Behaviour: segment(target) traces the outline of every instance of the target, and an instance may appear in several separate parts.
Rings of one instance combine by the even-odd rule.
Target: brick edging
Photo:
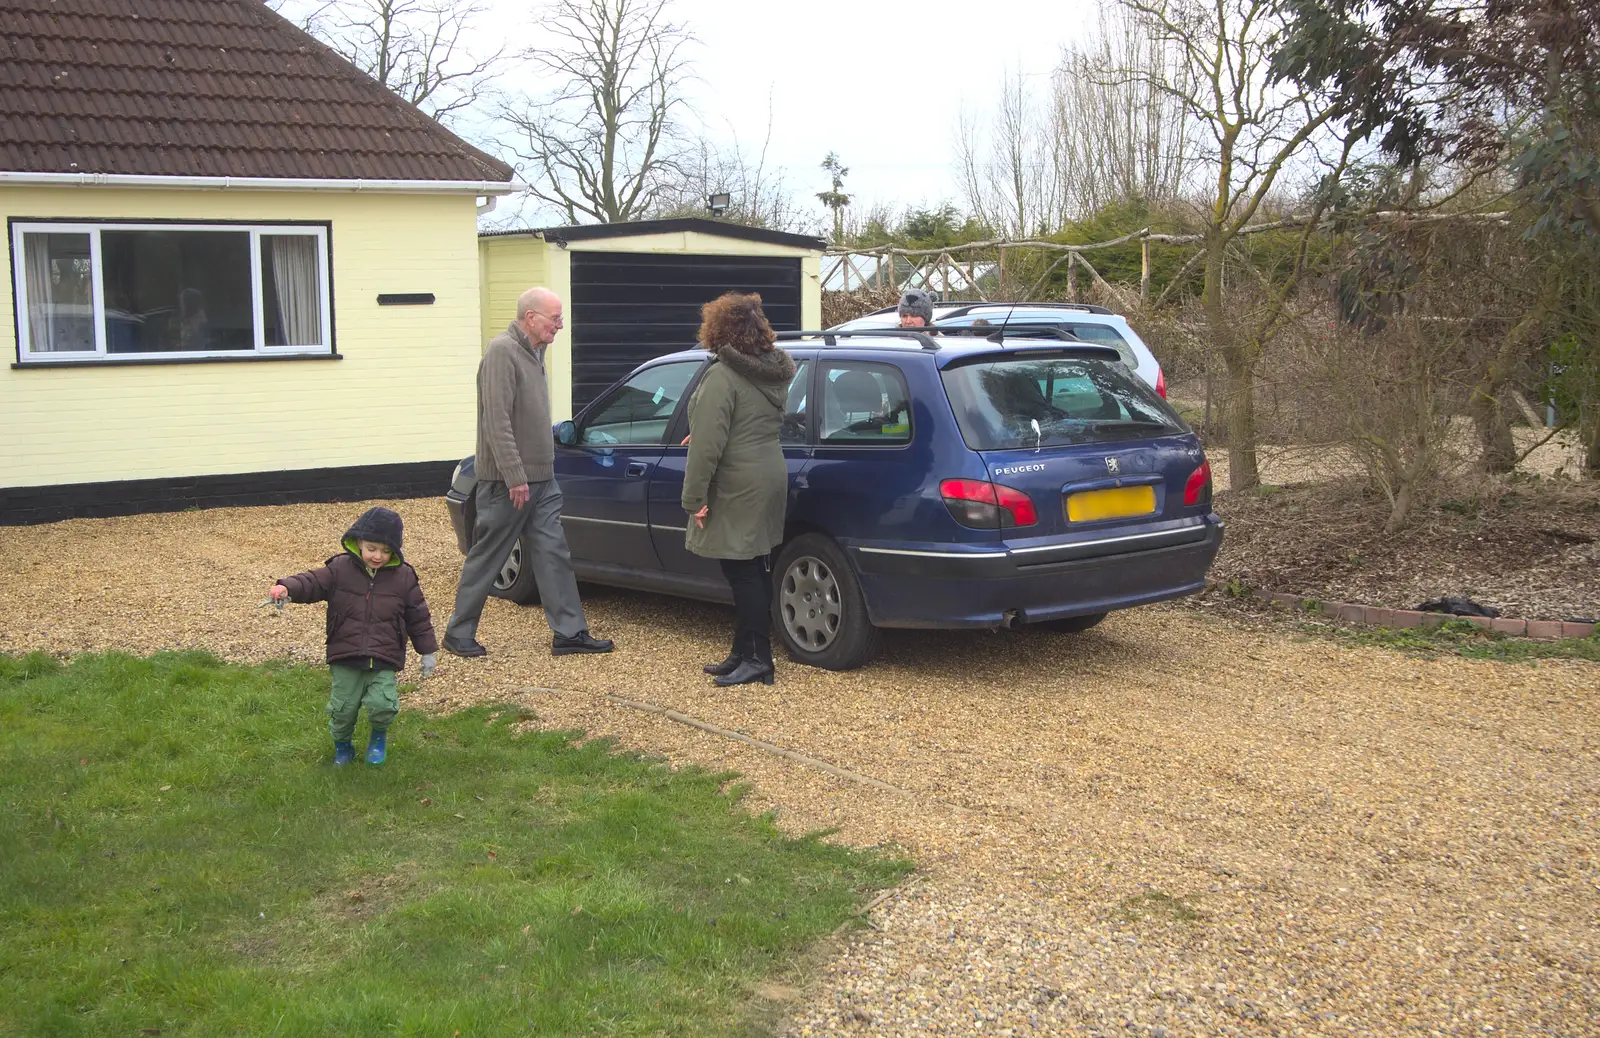
[[[1423,627],[1437,627],[1449,620],[1464,620],[1476,626],[1510,636],[1538,639],[1587,638],[1594,634],[1596,624],[1580,622],[1473,617],[1370,606],[1355,603],[1331,602],[1294,594],[1253,589],[1248,592],[1250,597],[1287,606],[1305,612],[1318,612],[1334,620],[1400,629]]]

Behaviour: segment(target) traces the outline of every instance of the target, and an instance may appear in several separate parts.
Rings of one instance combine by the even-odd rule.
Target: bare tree
[[[694,38],[686,27],[669,19],[670,0],[558,0],[539,26],[551,43],[529,50],[528,59],[555,78],[554,90],[540,99],[508,104],[502,114],[514,133],[509,148],[526,167],[532,195],[558,208],[573,224],[585,219],[609,223],[637,218],[655,209],[661,195],[682,173],[680,150],[685,142],[676,116],[685,103],[682,88],[690,72],[686,51]]]
[[[1005,236],[1022,237],[1055,230],[1063,220],[1063,199],[1046,104],[1028,88],[1026,76],[1019,70],[1005,73],[1000,98],[991,114],[983,119],[963,110],[958,119],[963,185],[968,208],[980,221]]]
[[[1329,97],[1273,84],[1270,67],[1285,18],[1274,0],[1114,0],[1156,40],[1175,49],[1185,74],[1175,81],[1146,66],[1111,71],[1105,82],[1135,84],[1169,96],[1195,128],[1210,188],[1200,218],[1204,236],[1202,299],[1211,340],[1223,358],[1226,376],[1224,412],[1228,443],[1231,488],[1242,489],[1259,485],[1254,393],[1257,367],[1265,347],[1290,319],[1308,247],[1335,196],[1327,190],[1314,195],[1310,214],[1302,226],[1293,269],[1279,274],[1265,302],[1241,328],[1225,304],[1224,272],[1242,232],[1283,192],[1294,173],[1319,174],[1325,184],[1337,183],[1362,132],[1340,126],[1346,110]],[[1331,144],[1334,157],[1322,162],[1319,147]]]
[[[1124,201],[1164,202],[1177,198],[1194,163],[1191,123],[1178,96],[1187,93],[1190,70],[1180,49],[1152,30],[1150,21],[1116,5],[1102,6],[1096,28],[1082,49],[1068,49],[1051,75],[1048,90],[1030,91],[1026,75],[1008,71],[993,112],[981,119],[963,111],[958,124],[963,182],[968,207],[988,225],[1014,237],[1055,230],[1067,221]]]
[[[291,18],[298,16],[300,25],[386,88],[440,122],[477,105],[491,81],[504,49],[474,54],[474,30],[489,9],[481,0],[331,0],[315,5],[289,0],[279,0],[271,6]]]
[[[1192,127],[1180,97],[1189,94],[1191,68],[1171,42],[1152,33],[1150,22],[1119,6],[1101,6],[1096,30],[1082,49],[1066,50],[1053,76],[1051,135],[1055,143],[1054,161],[1065,205],[1076,216],[1134,199],[1157,203],[1177,199],[1193,166]]]
[[[793,232],[808,223],[808,215],[799,207],[787,184],[784,169],[769,167],[768,158],[772,132],[770,109],[767,128],[758,151],[748,155],[735,131],[730,134],[731,144],[718,144],[703,132],[696,144],[682,151],[676,161],[676,175],[664,180],[651,215],[657,217],[704,216],[710,194],[724,191],[730,195],[730,206],[720,217],[728,222]]]
[[[1472,435],[1465,418],[1474,418],[1486,371],[1500,365],[1511,369],[1498,376],[1531,375],[1538,385],[1539,352],[1516,302],[1540,276],[1527,273],[1539,249],[1501,225],[1401,221],[1348,234],[1334,255],[1336,313],[1315,323],[1317,335],[1302,335],[1303,348],[1290,362],[1310,360],[1297,407],[1366,468],[1371,484],[1386,496],[1391,509],[1385,532],[1397,531],[1435,486],[1507,450],[1506,472],[1521,459],[1507,428],[1505,447]]]
[[[844,216],[842,237],[838,243],[853,243],[869,245],[885,244],[891,240],[900,215],[892,204],[881,200],[874,200],[865,210],[858,207],[850,209]]]

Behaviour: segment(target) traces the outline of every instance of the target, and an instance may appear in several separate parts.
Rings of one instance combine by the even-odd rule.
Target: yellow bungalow
[[[209,505],[437,494],[474,441],[475,371],[481,348],[477,213],[512,188],[510,167],[466,144],[255,0],[0,0],[0,32],[9,68],[0,89],[0,211],[6,221],[8,292],[0,293],[0,326],[14,335],[13,354],[0,377],[0,524]]]

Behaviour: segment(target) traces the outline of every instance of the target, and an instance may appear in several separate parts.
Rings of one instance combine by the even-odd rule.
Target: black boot
[[[752,636],[745,642],[749,649],[745,654],[739,655],[732,670],[714,678],[714,684],[723,687],[758,682],[768,685],[774,684],[775,675],[770,638],[763,636]]]
[[[744,656],[745,640],[744,632],[736,630],[728,657],[720,663],[708,664],[703,666],[703,672],[714,677],[725,676],[733,671]]]
[[[747,657],[739,659],[735,668],[728,674],[714,678],[714,685],[725,687],[758,682],[768,685],[774,684],[775,678],[773,663]]]

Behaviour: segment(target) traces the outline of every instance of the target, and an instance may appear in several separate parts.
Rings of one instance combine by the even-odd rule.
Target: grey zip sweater
[[[489,342],[478,370],[478,427],[475,465],[479,480],[504,482],[508,487],[553,479],[554,444],[548,383],[544,361],[545,347],[535,347],[514,321],[507,330]]]

